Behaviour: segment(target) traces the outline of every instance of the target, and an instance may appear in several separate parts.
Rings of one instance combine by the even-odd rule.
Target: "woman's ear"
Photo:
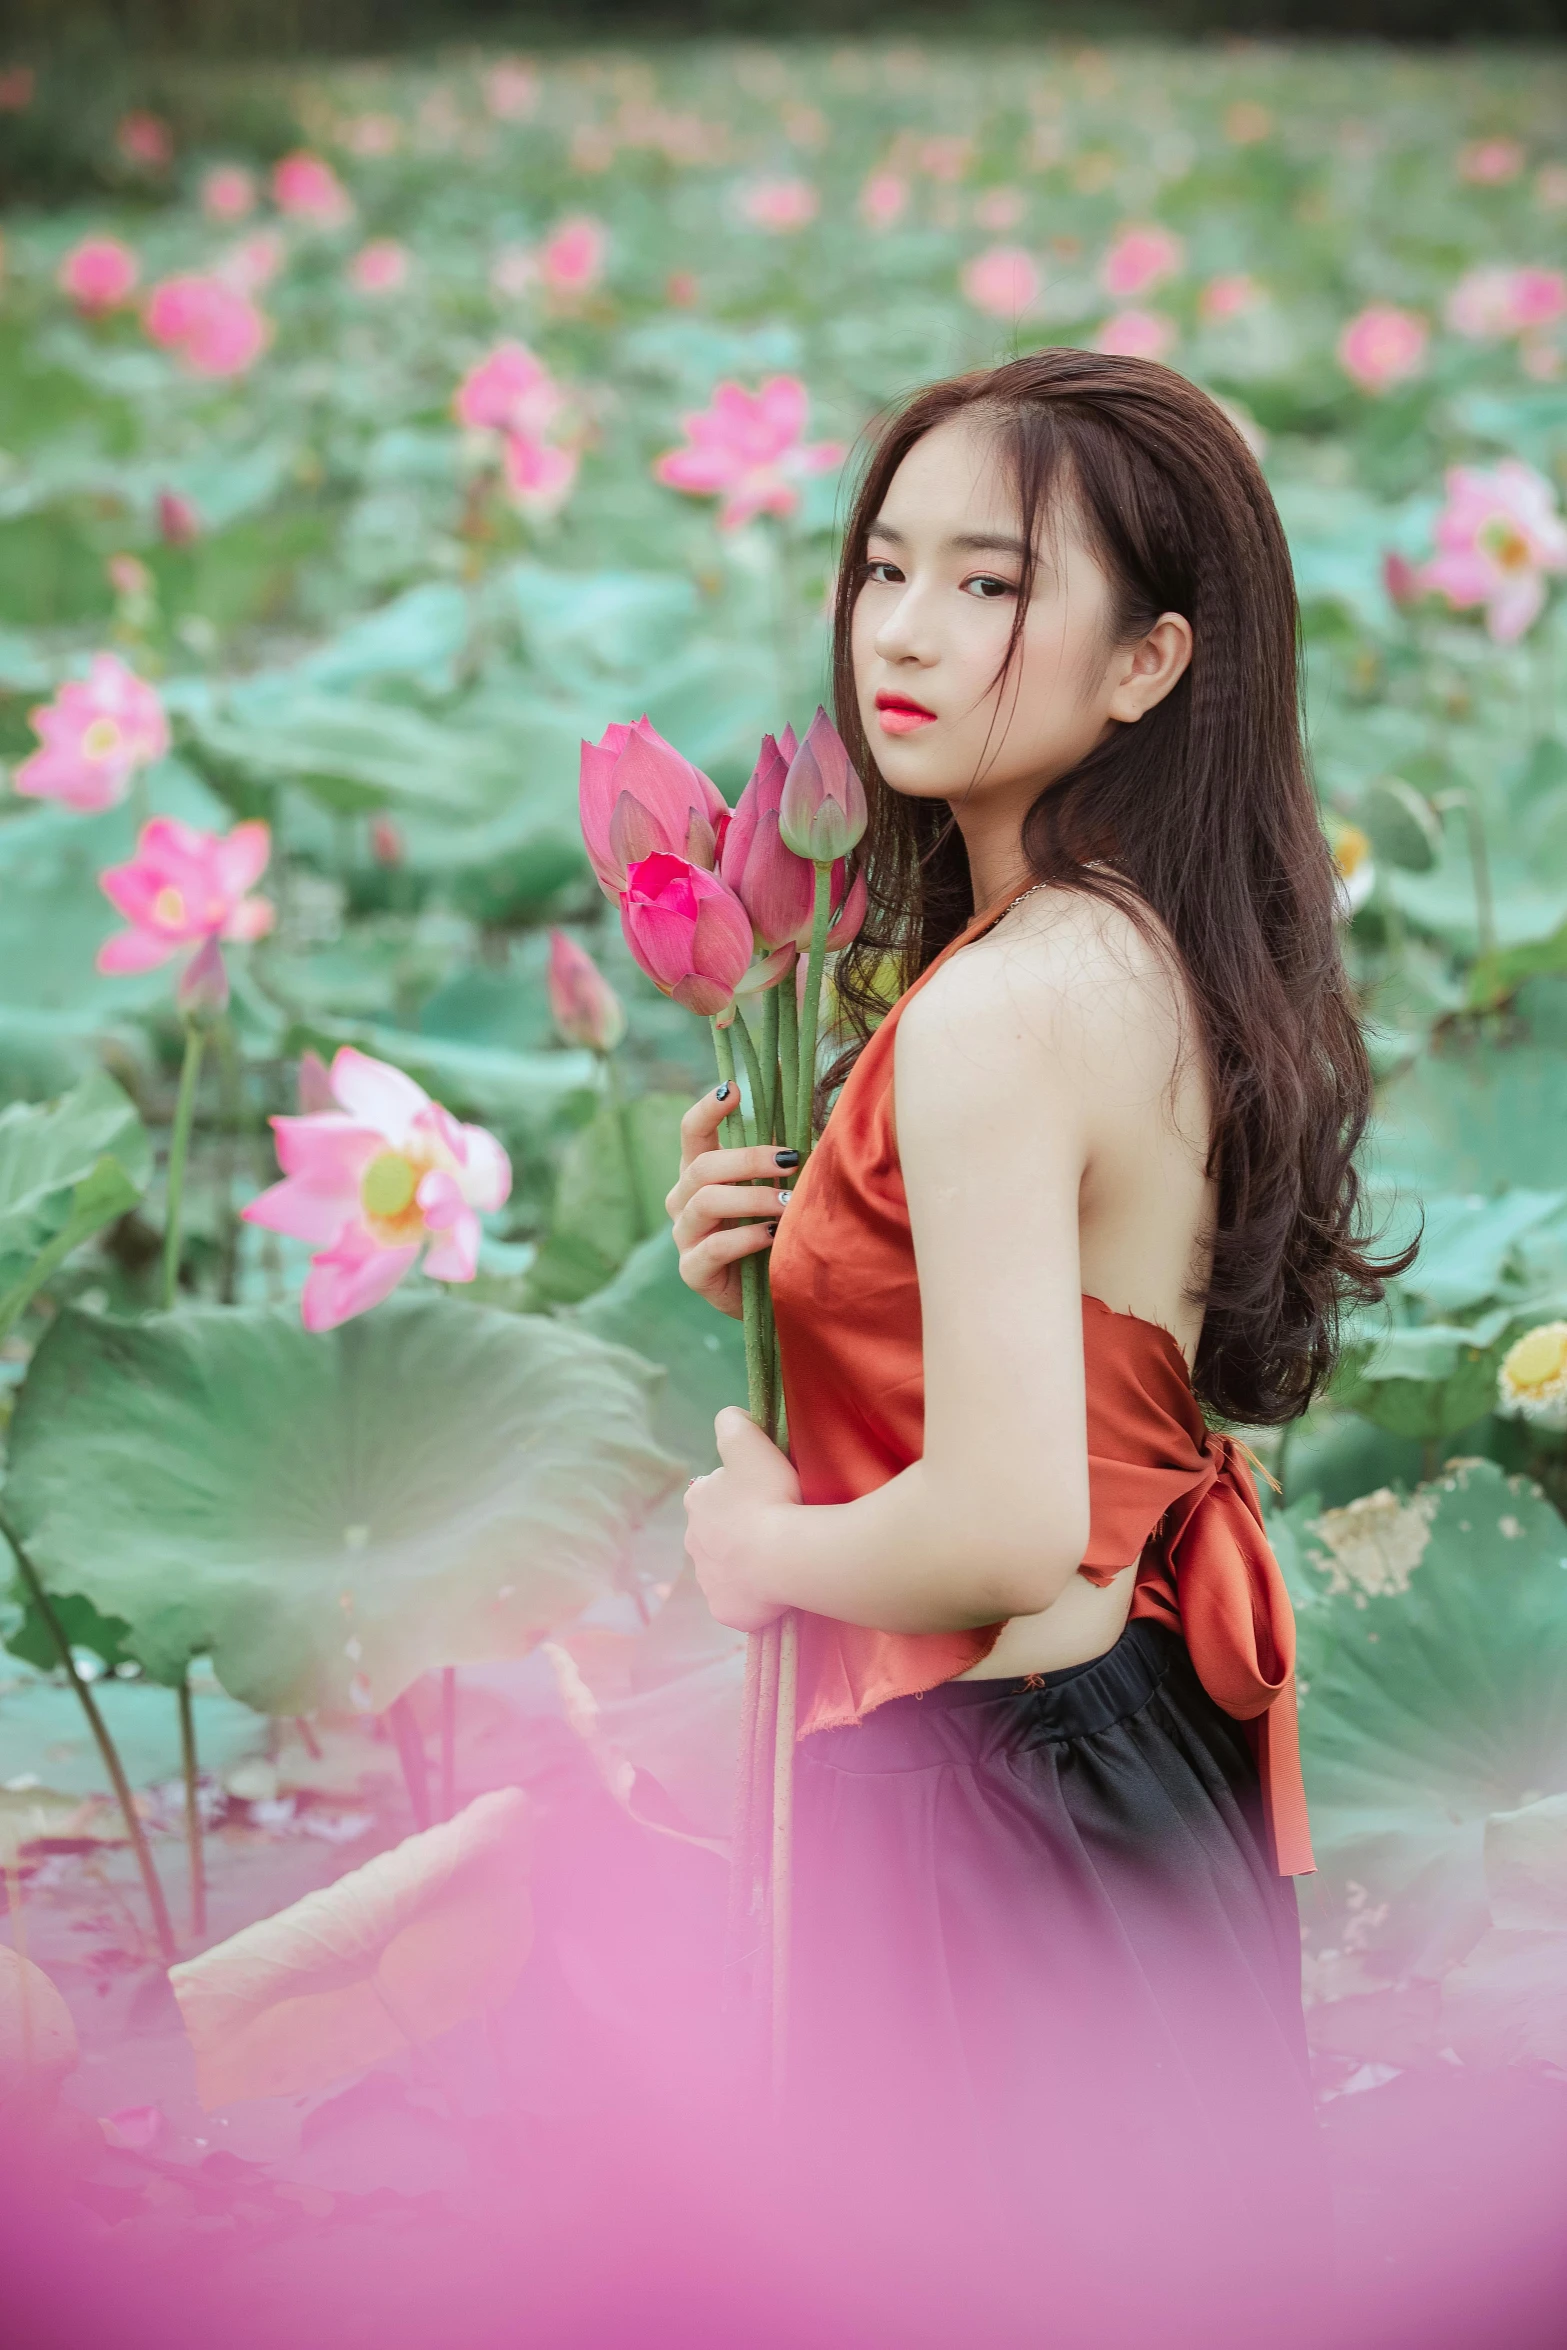
[[[1170,692],[1190,663],[1193,646],[1193,633],[1189,622],[1180,613],[1168,612],[1161,615],[1147,635],[1129,647],[1118,649],[1119,674],[1107,706],[1107,716],[1125,723],[1135,723]]]

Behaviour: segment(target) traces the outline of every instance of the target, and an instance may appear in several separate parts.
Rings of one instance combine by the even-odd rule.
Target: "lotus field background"
[[[1567,73],[1557,57],[1270,49],[687,48],[322,70],[210,85],[197,144],[151,113],[124,118],[95,201],[5,219],[0,331],[0,1316],[8,1421],[0,1520],[17,1566],[0,1627],[0,1839],[17,1931],[67,1994],[84,2048],[72,2097],[121,2147],[184,2144],[201,2127],[178,2023],[136,2007],[139,1986],[494,1788],[596,1771],[632,1837],[722,1875],[743,1642],[711,1625],[684,1568],[678,1488],[711,1458],[711,1413],[746,1392],[741,1337],[680,1287],[662,1213],[683,1106],[711,1077],[705,1028],[640,975],[582,851],[578,746],[642,715],[735,801],[766,732],[805,731],[824,688],[825,613],[848,451],[882,404],[931,376],[1062,340],[1164,358],[1215,392],[1260,454],[1290,535],[1306,623],[1312,753],[1381,1088],[1366,1176],[1391,1234],[1426,1236],[1389,1306],[1357,1325],[1334,1393],[1264,1453],[1273,1530],[1300,1609],[1303,1738],[1322,1872],[1303,1887],[1312,2029],[1325,2095],[1438,2065],[1567,2071]],[[266,2148],[265,2095],[199,1975],[186,2015],[207,2072]],[[371,2037],[289,2059],[292,2093],[324,2093],[389,2052]],[[80,1710],[84,1690],[124,1755],[139,1853]],[[462,2012],[531,1996],[525,1930]],[[0,2016],[0,2090],[16,2081],[17,2023]],[[0,75],[0,106],[37,103],[22,69]]]

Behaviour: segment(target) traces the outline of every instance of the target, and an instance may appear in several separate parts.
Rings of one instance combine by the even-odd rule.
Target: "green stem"
[[[813,1103],[822,978],[830,916],[831,863],[817,862],[814,867],[815,879],[813,918],[800,1029],[795,1148],[799,1149],[802,1168],[810,1153],[813,1140]]]
[[[779,1028],[778,1044],[780,1081],[783,1107],[781,1140],[793,1144],[798,1132],[799,1055],[798,999],[794,972],[792,968],[773,993],[777,1000]]]
[[[0,1527],[15,1556],[20,1574],[53,1640],[62,1665],[82,1707],[117,1798],[149,1904],[159,1948],[166,1965],[178,1955],[168,1910],[126,1774],[108,1729],[89,1687],[77,1668],[67,1637],[39,1576],[7,1514],[0,1512]]]
[[[749,1093],[749,1103],[745,1120],[747,1141],[754,1145],[768,1140],[767,1116],[770,1090],[764,1082],[761,1066],[743,1012],[737,1011],[732,1029],[739,1042]]]
[[[764,1429],[768,1423],[769,1385],[763,1347],[762,1327],[761,1264],[754,1254],[741,1261],[744,1344],[747,1370],[748,1406],[757,1426]],[[740,1104],[733,1049],[729,1029],[720,1027],[715,1016],[713,1023],[714,1044],[720,1078],[735,1086],[735,1109],[726,1114],[725,1123],[739,1113]]]
[[[181,1677],[177,1690],[184,1792],[185,1831],[189,1864],[190,1928],[194,1938],[206,1935],[206,1887],[199,1799],[199,1774],[192,1695],[187,1668]]]
[[[654,1228],[647,1206],[641,1157],[635,1133],[631,1103],[626,1097],[614,1055],[606,1052],[599,1056],[604,1071],[607,1096],[612,1106],[624,1162],[631,1206],[634,1237],[638,1243],[647,1238]]]
[[[223,1304],[235,1303],[241,1226],[233,1204],[233,1186],[244,1114],[239,1052],[231,1020],[225,1019],[216,1034],[219,1058],[221,1145],[216,1182],[222,1238],[220,1255],[219,1296]]]
[[[763,1122],[763,1138],[779,1142],[784,1140],[779,1060],[780,986],[790,984],[790,974],[784,981],[767,990],[762,999],[761,1061],[765,1071],[768,1097]]]
[[[203,1031],[192,1023],[187,1025],[185,1047],[168,1159],[163,1265],[163,1307],[167,1312],[176,1302],[180,1257],[180,1231],[185,1173],[194,1114],[196,1091],[204,1045]]]
[[[1482,814],[1472,792],[1467,794],[1465,810],[1476,905],[1477,937],[1480,955],[1487,957],[1495,953],[1496,947],[1493,890],[1487,842]]]

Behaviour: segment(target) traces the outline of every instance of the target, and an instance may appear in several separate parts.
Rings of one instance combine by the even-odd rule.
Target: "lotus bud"
[[[787,848],[813,863],[831,863],[848,854],[862,837],[869,817],[864,788],[831,721],[820,706],[805,738],[790,763],[779,810],[780,831]]]
[[[643,716],[632,726],[610,725],[599,744],[581,745],[580,809],[585,845],[596,878],[607,897],[620,900],[631,865],[663,852],[711,871],[715,867],[730,818],[728,806],[710,779],[666,742]]]
[[[630,867],[621,903],[623,931],[632,955],[661,992],[702,1016],[726,1013],[752,959],[753,931],[740,900],[717,875],[684,858],[659,851]]]
[[[193,1026],[210,1026],[223,1016],[229,1002],[229,985],[226,967],[218,939],[210,935],[203,942],[182,975],[176,991],[176,1006],[182,1020]]]
[[[1567,1322],[1553,1321],[1536,1326],[1516,1341],[1503,1359],[1498,1376],[1498,1409],[1505,1416],[1521,1418],[1553,1433],[1567,1432]]]
[[[589,954],[557,927],[550,934],[547,986],[551,1013],[565,1041],[603,1054],[615,1050],[626,1032],[626,1017],[619,1000]]]

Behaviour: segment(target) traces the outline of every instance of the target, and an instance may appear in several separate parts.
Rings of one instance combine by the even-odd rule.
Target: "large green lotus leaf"
[[[487,797],[475,772],[485,753],[498,758],[497,748],[412,710],[346,695],[333,695],[272,677],[235,689],[226,706],[193,707],[188,720],[197,757],[204,750],[220,764],[263,783],[294,781],[331,810],[352,813],[389,807],[442,812],[445,817],[482,814]]]
[[[654,1424],[658,1439],[700,1473],[718,1465],[712,1425],[719,1408],[745,1402],[747,1389],[743,1333],[740,1323],[716,1311],[682,1281],[674,1239],[667,1227],[635,1248],[613,1280],[579,1306],[572,1319],[598,1337],[625,1346],[664,1369],[666,1378],[655,1403]]]
[[[48,1104],[14,1103],[0,1115],[0,1299],[26,1279],[40,1255],[74,1233],[73,1246],[132,1206],[144,1191],[151,1172],[151,1146],[136,1109],[119,1086],[101,1070],[94,1070],[69,1092]]]
[[[1514,1327],[1515,1312],[1504,1305],[1470,1326],[1439,1323],[1390,1329],[1368,1349],[1350,1352],[1333,1386],[1333,1397],[1392,1434],[1434,1444],[1470,1425],[1494,1404],[1496,1373]]]
[[[1301,1728],[1315,1845],[1324,1881],[1313,1897],[1342,1902],[1352,1881],[1366,1889],[1372,1907],[1387,1906],[1376,1940],[1392,1971],[1433,1972],[1468,1948],[1489,1921],[1482,1851],[1489,1817],[1567,1790],[1567,1527],[1536,1486],[1480,1461],[1458,1465],[1406,1501],[1388,1491],[1322,1516],[1306,1534],[1306,1568],[1322,1577],[1322,1596],[1299,1614]]]
[[[48,1588],[82,1594],[131,1625],[136,1653],[150,1673],[169,1679],[205,1650],[230,1693],[267,1712],[289,1714],[359,1698],[382,1708],[427,1667],[518,1655],[609,1587],[633,1526],[679,1474],[648,1432],[648,1366],[564,1324],[488,1310],[443,1296],[406,1294],[324,1336],[309,1336],[287,1308],[186,1306],[133,1323],[64,1310],[38,1349],[13,1421],[7,1503]]]
[[[612,1278],[642,1237],[664,1220],[663,1199],[679,1173],[680,1123],[688,1104],[683,1096],[652,1093],[638,1096],[626,1106],[641,1208],[635,1209],[625,1133],[614,1104],[605,1100],[567,1145],[557,1178],[551,1229],[530,1277],[537,1295],[553,1303],[571,1304],[597,1291]]]
[[[1421,1298],[1440,1313],[1460,1313],[1491,1302],[1502,1291],[1519,1243],[1567,1206],[1567,1192],[1514,1188],[1489,1199],[1471,1194],[1425,1198],[1420,1204],[1424,1219],[1418,1260],[1401,1281],[1402,1289]],[[1399,1245],[1405,1236],[1389,1226],[1386,1245]]]
[[[314,686],[340,692],[378,678],[408,678],[426,690],[439,693],[454,691],[458,664],[473,624],[470,600],[456,584],[428,581],[405,592],[377,611],[356,620],[299,664],[297,674]]]
[[[1551,1190],[1562,1182],[1567,1131],[1567,1055],[1553,1046],[1523,1043],[1506,1048],[1472,1037],[1460,1047],[1427,1054],[1388,1084],[1380,1096],[1370,1155],[1379,1178],[1411,1186],[1417,1193],[1496,1193],[1512,1185]]]

